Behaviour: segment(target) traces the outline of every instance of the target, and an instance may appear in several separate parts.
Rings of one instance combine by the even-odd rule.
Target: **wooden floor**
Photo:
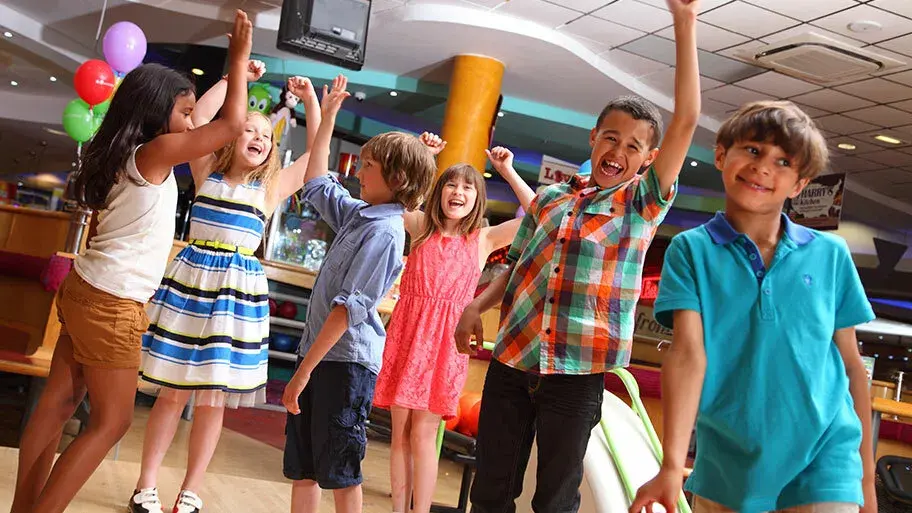
[[[206,512],[237,512],[240,504],[244,513],[281,513],[289,510],[290,484],[281,473],[282,451],[227,429],[223,433],[203,489],[198,491],[206,504]],[[139,472],[142,438],[149,409],[137,406],[135,423],[121,443],[117,461],[112,460],[113,451],[67,511],[73,513],[123,512]],[[371,440],[365,462],[364,511],[368,513],[390,512],[388,465],[389,445]],[[173,445],[165,458],[159,485],[167,512],[183,478],[190,423],[182,422]],[[17,449],[0,447],[0,511],[6,511],[11,502],[16,473]],[[435,501],[451,505],[456,505],[462,469],[448,461],[442,461]],[[912,457],[912,446],[882,440],[878,447],[878,457],[888,454]],[[644,402],[657,429],[661,434],[661,416],[659,401],[646,398]],[[332,493],[324,492],[321,512],[333,512]]]

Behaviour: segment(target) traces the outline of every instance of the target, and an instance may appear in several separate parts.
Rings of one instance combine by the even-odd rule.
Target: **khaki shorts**
[[[780,510],[776,513],[859,513],[859,504],[842,503],[817,503]],[[693,513],[732,513],[734,511],[712,501],[696,496],[694,499],[694,504]]]
[[[60,336],[69,336],[73,344],[74,359],[82,365],[105,368],[138,368],[140,364],[142,335],[148,327],[149,321],[142,304],[133,300],[120,298],[91,286],[75,272],[71,271],[60,286],[56,297],[58,317],[61,324]]]

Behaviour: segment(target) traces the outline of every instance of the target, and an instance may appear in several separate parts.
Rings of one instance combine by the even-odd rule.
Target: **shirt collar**
[[[362,217],[366,218],[375,219],[386,218],[396,216],[400,216],[404,214],[405,210],[404,206],[399,203],[383,203],[385,204],[374,205],[366,204],[359,212]]]
[[[705,224],[707,230],[714,243],[719,244],[728,244],[735,241],[741,234],[734,229],[728,221],[723,212],[717,212],[713,218]],[[799,224],[792,222],[786,214],[782,212],[781,217],[784,227],[784,231],[787,237],[798,246],[802,246],[808,243],[816,237],[813,231]]]

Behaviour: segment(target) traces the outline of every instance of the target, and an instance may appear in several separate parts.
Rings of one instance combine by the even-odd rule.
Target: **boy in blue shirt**
[[[361,200],[352,198],[346,189],[327,175],[329,150],[336,117],[344,99],[348,97],[345,77],[339,76],[328,94],[324,88],[322,118],[305,175],[304,196],[337,234],[313,286],[295,374],[284,390],[283,403],[288,411],[283,475],[294,481],[292,492],[292,513],[315,513],[320,501],[320,489],[333,489],[336,513],[362,512],[361,464],[366,448],[365,424],[371,405],[375,382],[381,364],[385,330],[376,308],[401,271],[405,239],[403,212],[416,209],[429,192],[436,172],[436,163],[428,147],[409,134],[387,133],[374,137],[362,147],[359,175]]]
[[[812,120],[791,102],[761,102],[745,105],[719,129],[715,159],[726,190],[726,210],[704,225],[676,235],[666,251],[655,311],[656,320],[674,331],[672,347],[663,364],[664,459],[659,474],[641,488],[629,512],[636,513],[656,502],[672,512],[680,491],[688,443],[696,420],[697,457],[686,488],[695,495],[695,513],[740,511],[746,513],[775,511],[844,513],[861,511],[876,513],[870,401],[866,373],[859,354],[854,327],[875,318],[846,244],[841,238],[793,224],[781,211],[787,198],[794,198],[828,164],[827,144]]]

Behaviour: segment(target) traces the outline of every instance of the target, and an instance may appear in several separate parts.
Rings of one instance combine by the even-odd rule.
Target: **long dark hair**
[[[120,175],[131,153],[136,146],[150,141],[160,134],[168,132],[170,117],[177,97],[195,93],[194,85],[186,76],[159,64],[145,64],[128,73],[115,94],[108,111],[96,134],[88,144],[81,160],[75,184],[76,199],[81,205],[96,210],[103,209],[107,203],[107,198],[113,186],[122,179]]]

